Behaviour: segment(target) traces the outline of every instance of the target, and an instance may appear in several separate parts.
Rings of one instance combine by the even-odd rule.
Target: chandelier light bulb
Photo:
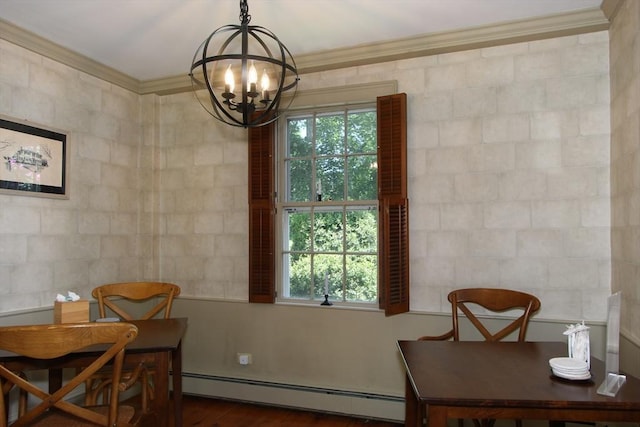
[[[269,98],[269,88],[270,82],[269,77],[265,69],[263,72],[261,79],[261,85],[262,95],[263,99],[268,100]]]
[[[233,93],[233,92],[235,88],[235,81],[232,69],[231,70],[231,65],[229,65],[225,73],[225,92],[229,93]]]
[[[249,69],[247,83],[247,90],[249,94],[251,94],[250,96],[254,97],[258,94],[254,95],[251,95],[256,92],[256,87],[258,79],[257,72],[255,65],[253,60],[252,59],[251,64],[251,65]]]
[[[258,79],[257,75],[257,71],[253,60],[252,59],[251,64],[251,65],[249,69],[249,73],[248,80],[249,84],[253,84],[257,83]]]

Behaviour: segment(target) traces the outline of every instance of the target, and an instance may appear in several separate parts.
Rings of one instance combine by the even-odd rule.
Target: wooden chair
[[[454,290],[447,295],[452,307],[452,329],[444,334],[436,336],[423,336],[418,340],[460,340],[460,326],[459,315],[461,311],[480,333],[485,341],[500,341],[518,330],[517,341],[521,342],[525,341],[526,334],[530,317],[540,309],[541,304],[538,298],[532,295],[514,290],[487,288],[469,288]],[[475,306],[490,312],[496,313],[514,310],[522,314],[497,332],[491,332],[474,312],[468,306]],[[489,419],[477,420],[473,420],[476,427],[492,427],[496,420]],[[516,426],[521,427],[521,420],[516,420]],[[463,420],[459,420],[459,427],[463,426]]]
[[[102,426],[106,427],[135,425],[137,418],[134,408],[130,406],[121,406],[118,401],[120,386],[119,380],[123,364],[125,346],[136,338],[138,331],[136,326],[126,323],[70,323],[66,324],[0,327],[0,349],[35,359],[55,359],[91,345],[108,345],[107,349],[88,366],[71,379],[58,390],[51,394],[41,389],[35,383],[29,382],[21,372],[14,372],[0,363],[0,380],[2,384],[2,390],[6,392],[12,385],[18,387],[20,391],[39,400],[38,404],[30,408],[26,407],[26,400],[22,400],[19,408],[18,419],[9,425],[7,410],[10,405],[5,400],[5,394],[0,392],[0,427],[13,426],[45,426],[49,427]],[[111,393],[112,398],[108,406],[84,407],[74,404],[69,395],[89,377],[111,361]]]
[[[150,319],[162,312],[161,318],[170,318],[172,305],[174,297],[179,295],[181,290],[179,286],[171,283],[157,282],[125,282],[121,283],[107,284],[97,287],[92,291],[92,295],[98,302],[99,314],[101,318],[107,317],[107,308],[124,320]],[[154,299],[158,299],[157,303],[142,316],[136,316],[131,314],[115,301],[123,300],[140,302]]]
[[[420,337],[419,340],[445,340],[452,339],[458,342],[460,337],[459,324],[459,312],[460,310],[482,335],[486,341],[499,341],[519,329],[518,341],[524,341],[530,316],[539,310],[541,304],[538,298],[532,295],[514,290],[487,288],[470,288],[451,291],[448,296],[452,309],[452,329],[446,333],[438,336],[428,336]],[[522,314],[498,332],[490,332],[476,315],[469,309],[468,305],[476,305],[495,313],[510,310],[522,310]]]
[[[121,283],[106,284],[95,288],[92,292],[92,296],[97,299],[100,318],[106,318],[112,313],[124,320],[149,319],[159,316],[163,318],[170,318],[173,299],[180,294],[181,289],[178,285],[162,282],[125,282]],[[153,378],[154,372],[153,367],[141,363],[136,366],[127,366],[123,369],[122,378],[125,390],[139,382],[141,386],[141,404],[143,412],[148,412],[150,399],[153,399]],[[85,401],[85,405],[95,405],[102,394],[104,402],[108,397],[110,378],[109,372],[103,370],[89,377],[87,383]],[[152,300],[154,305],[141,316],[133,315],[123,307],[125,302],[144,303]]]

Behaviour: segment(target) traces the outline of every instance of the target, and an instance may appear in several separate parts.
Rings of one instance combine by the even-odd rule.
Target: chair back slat
[[[179,286],[171,283],[159,282],[124,282],[122,283],[105,284],[95,288],[92,292],[92,296],[98,301],[98,306],[100,317],[107,317],[107,308],[124,320],[145,319],[150,319],[160,314],[164,318],[170,318],[173,300],[181,291]],[[139,302],[146,301],[156,299],[155,305],[141,316],[134,316],[122,307],[122,300],[128,301]]]
[[[454,323],[454,339],[459,341],[459,323],[457,319],[460,310],[480,333],[486,341],[499,341],[518,330],[518,341],[524,341],[525,339],[529,320],[532,314],[539,310],[541,304],[537,297],[523,292],[508,289],[486,288],[470,288],[451,291],[448,298],[452,305],[452,317],[456,319]],[[480,318],[470,309],[470,305],[475,305],[495,313],[511,310],[521,310],[522,312],[520,316],[512,320],[503,328],[496,332],[490,332]]]

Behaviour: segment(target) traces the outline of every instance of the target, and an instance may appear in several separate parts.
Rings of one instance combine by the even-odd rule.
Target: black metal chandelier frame
[[[270,31],[263,27],[249,25],[251,18],[248,12],[247,0],[240,0],[240,25],[226,25],[217,29],[206,38],[194,55],[190,71],[193,90],[202,106],[215,118],[229,125],[241,127],[257,127],[273,122],[288,108],[293,99],[299,78],[294,60],[286,46]],[[249,82],[250,66],[255,69],[254,62],[264,65],[272,64],[271,72],[277,75],[277,89],[273,91],[268,89],[258,90],[256,82]],[[224,65],[231,69],[232,64],[240,64],[241,93],[237,97],[233,90],[233,85],[221,84]],[[226,33],[231,33],[215,52],[210,55],[209,51],[215,38]],[[240,37],[240,53],[229,53],[225,51]],[[292,96],[288,98],[286,105],[282,105],[283,93],[293,90]],[[262,49],[261,54],[249,52],[250,48]],[[199,95],[206,89],[206,96]],[[273,52],[279,53],[279,57],[274,56]]]

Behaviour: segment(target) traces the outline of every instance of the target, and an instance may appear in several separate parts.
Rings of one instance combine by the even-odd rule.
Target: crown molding
[[[309,55],[298,55],[295,59],[300,74],[359,65],[447,53],[527,41],[599,31],[608,29],[610,23],[598,7],[590,10],[544,17],[536,19],[516,21],[496,25],[471,28],[453,32],[435,33],[381,43],[363,45],[344,49],[316,53]]]
[[[192,90],[192,86],[191,79],[187,73],[183,75],[175,76],[141,82],[138,93],[143,94],[152,94],[165,95],[190,91]]]
[[[619,11],[624,0],[603,0],[601,8],[602,8],[604,14],[611,23],[613,20]]]
[[[618,9],[620,0],[604,0],[602,9],[598,8],[525,20],[514,21],[496,25],[476,27],[452,32],[434,33],[380,43],[362,45],[296,56],[295,60],[299,74],[303,74],[349,67],[494,46],[607,30],[610,24],[608,17],[613,11]],[[0,19],[0,38],[116,85],[139,94],[152,94],[163,95],[191,91],[191,83],[188,74],[146,81],[140,81],[116,70],[58,45],[8,22]]]
[[[35,34],[14,25],[4,20],[0,19],[0,38],[58,62],[134,92],[139,92],[140,81],[114,69],[61,46]]]

